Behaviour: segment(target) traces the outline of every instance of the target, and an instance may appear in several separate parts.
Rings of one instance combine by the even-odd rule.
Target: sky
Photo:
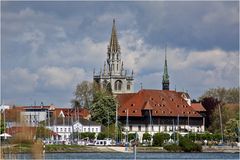
[[[141,82],[144,89],[162,89],[162,78],[164,62],[164,48],[167,43],[167,50],[168,70],[170,78],[170,90],[187,91],[192,99],[196,99],[210,88],[223,87],[230,88],[239,86],[239,2],[209,2],[205,1],[199,2],[162,2],[90,2],[78,1],[66,2],[62,1],[42,2],[21,2],[1,1],[1,93],[2,103],[13,105],[30,105],[44,103],[44,105],[53,104],[60,107],[70,107],[76,85],[85,80],[92,81],[94,68],[99,71],[107,57],[107,47],[109,43],[113,19],[115,18],[118,37],[125,69],[131,71],[133,68],[135,75],[135,92],[139,91]]]

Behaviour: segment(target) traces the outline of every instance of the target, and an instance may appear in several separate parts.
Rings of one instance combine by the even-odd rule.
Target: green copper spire
[[[167,66],[167,55],[166,57],[167,51],[167,47],[165,47],[165,59],[164,70],[162,82],[162,89],[165,90],[169,90],[169,78]]]

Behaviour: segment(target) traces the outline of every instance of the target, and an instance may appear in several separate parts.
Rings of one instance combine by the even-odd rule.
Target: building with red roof
[[[118,114],[119,120],[122,124],[125,129],[133,133],[137,132],[140,140],[145,132],[148,132],[152,134],[159,132],[166,132],[172,134],[175,130],[182,134],[186,134],[189,132],[205,132],[204,123],[204,117],[198,111],[205,111],[201,104],[191,104],[190,97],[187,93],[182,92],[178,92],[170,90],[157,90],[143,89],[138,92],[131,94],[121,94],[117,95],[117,99],[119,104],[118,109]],[[126,123],[128,118],[128,124]]]

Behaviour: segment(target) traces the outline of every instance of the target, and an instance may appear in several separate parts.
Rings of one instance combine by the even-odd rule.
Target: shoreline
[[[107,146],[80,146],[60,145],[55,145],[53,146],[47,145],[45,151],[45,153],[133,153],[133,148],[131,147],[128,148],[128,151],[125,151],[125,147]],[[163,147],[137,147],[137,153],[240,153],[240,148],[236,146],[233,147],[229,146],[210,146],[212,147],[206,146],[202,146],[202,152],[170,152],[166,150],[163,149]],[[24,149],[22,148],[18,148],[18,146],[14,146],[10,147],[6,147],[3,151],[4,154],[12,153],[13,154],[25,154],[31,153],[31,147],[28,147]]]

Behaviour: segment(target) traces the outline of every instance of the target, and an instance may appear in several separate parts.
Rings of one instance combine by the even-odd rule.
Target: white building
[[[101,133],[101,125],[95,122],[80,118],[76,121],[72,121],[74,120],[70,118],[59,118],[56,120],[52,120],[48,126],[46,127],[56,133],[54,137],[53,135],[51,138],[51,140],[65,141],[70,141],[70,135],[74,133],[75,132],[81,133],[85,132],[89,132],[96,133],[96,136],[100,131]]]

